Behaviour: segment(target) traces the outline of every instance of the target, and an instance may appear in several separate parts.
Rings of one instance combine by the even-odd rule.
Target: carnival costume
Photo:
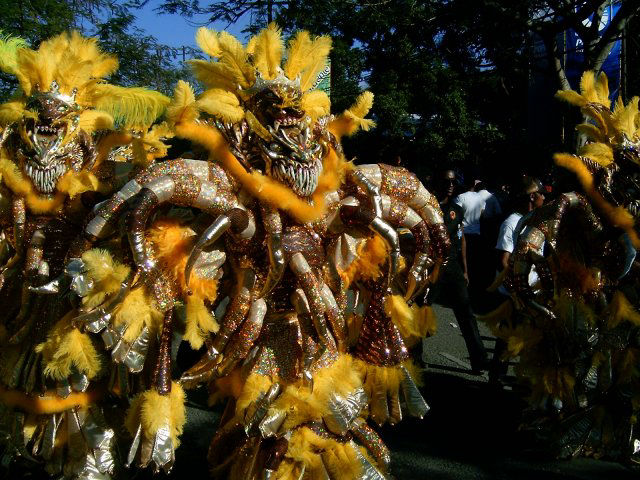
[[[331,47],[331,39],[298,32],[285,49],[280,31],[272,24],[243,46],[231,34],[200,28],[196,41],[211,60],[192,60],[193,71],[206,88],[197,99],[187,83],[180,81],[165,116],[175,135],[207,149],[209,160],[179,159],[155,163],[140,172],[86,217],[84,228],[65,253],[68,262],[61,276],[41,286],[38,291],[59,291],[62,284],[71,284],[77,307],[64,317],[64,330],[51,332],[37,350],[53,358],[69,358],[69,371],[89,374],[64,352],[63,333],[88,339],[106,372],[105,389],[119,397],[132,399],[125,422],[131,438],[126,463],[170,470],[185,422],[184,389],[208,384],[212,402],[224,398],[228,404],[208,453],[214,476],[221,478],[327,479],[387,479],[390,455],[367,419],[379,424],[399,422],[405,413],[421,417],[429,410],[417,387],[418,375],[406,346],[435,327],[432,310],[411,303],[436,276],[447,254],[449,241],[437,201],[410,171],[385,165],[355,165],[345,160],[339,139],[374,124],[365,118],[374,97],[366,91],[349,110],[334,118],[328,95],[315,87]],[[192,347],[203,352],[202,359],[177,380],[171,379],[173,329]],[[411,231],[411,252],[400,252],[399,228]],[[68,383],[75,389],[75,376]]]
[[[19,87],[11,99],[0,106],[0,124],[3,128],[0,153],[0,212],[2,264],[0,275],[0,428],[3,432],[5,455],[19,454],[26,458],[45,460],[49,474],[101,478],[114,469],[112,450],[114,431],[106,426],[98,401],[101,389],[96,386],[109,371],[91,334],[74,327],[73,320],[77,315],[77,296],[86,294],[90,285],[79,281],[70,286],[72,296],[61,290],[57,278],[63,273],[77,273],[78,262],[69,261],[69,249],[94,205],[121,187],[135,170],[144,168],[155,156],[167,153],[161,141],[162,125],[151,132],[147,129],[165,109],[170,100],[161,94],[140,88],[124,88],[111,85],[101,79],[117,70],[117,59],[100,51],[94,39],[87,39],[75,32],[60,35],[43,42],[37,50],[28,49],[20,39],[4,38],[0,43],[0,68],[17,79]]]
[[[520,358],[515,371],[531,388],[531,403],[536,409],[528,426],[558,456],[593,455],[628,460],[638,449],[635,426],[639,403],[640,315],[636,310],[639,303],[636,269],[631,269],[639,243],[636,221],[639,215],[640,123],[637,96],[626,107],[619,98],[611,111],[606,75],[586,72],[581,79],[581,92],[560,91],[558,97],[580,108],[589,121],[576,128],[589,139],[576,155],[555,154],[555,163],[575,173],[584,193],[567,193],[526,216],[506,277],[514,297],[487,318],[495,334],[508,342],[508,355]],[[535,290],[527,281],[532,264],[536,267],[540,280],[540,290]],[[545,242],[545,255],[537,253]]]

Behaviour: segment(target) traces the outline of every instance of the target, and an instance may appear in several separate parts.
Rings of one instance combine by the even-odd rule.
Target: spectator
[[[485,243],[481,233],[480,220],[486,205],[486,199],[492,195],[483,189],[484,194],[476,190],[479,186],[482,190],[482,183],[478,180],[472,180],[467,184],[468,190],[455,198],[455,203],[462,208],[463,216],[463,229],[466,240],[469,281],[469,292],[473,308],[477,310],[481,308],[486,287],[490,284],[493,270],[488,263],[487,254],[490,249]]]
[[[457,182],[453,170],[445,170],[436,176],[434,191],[444,215],[444,222],[451,239],[451,247],[447,264],[441,271],[437,282],[431,289],[427,300],[428,304],[439,303],[452,308],[468,350],[472,371],[477,374],[488,368],[488,357],[478,330],[477,322],[470,303],[468,291],[468,277],[466,257],[466,244],[462,226],[462,208],[452,200]]]
[[[538,180],[525,175],[512,189],[515,194],[513,201],[514,211],[505,219],[500,228],[496,245],[498,256],[497,275],[508,268],[510,259],[523,226],[522,217],[544,204],[545,196],[545,188]],[[500,359],[506,348],[506,343],[498,338],[489,374],[491,383],[499,382],[506,373],[508,365]],[[509,297],[509,293],[504,285],[499,285],[498,290],[500,297],[496,302],[496,306]],[[538,281],[538,277],[533,266],[528,279],[530,285],[535,285]]]

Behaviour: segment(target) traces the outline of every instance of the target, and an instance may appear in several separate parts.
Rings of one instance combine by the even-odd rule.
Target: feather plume
[[[306,31],[299,31],[289,44],[288,51],[288,56],[284,67],[284,71],[287,77],[291,79],[295,79],[300,74],[307,64],[310,58],[313,46],[313,43],[308,32]]]
[[[301,100],[302,109],[310,116],[313,121],[317,120],[319,118],[330,114],[330,100],[328,96],[325,92],[318,90],[311,91],[304,94]]]
[[[240,121],[244,116],[244,111],[240,105],[238,98],[233,93],[220,89],[212,89],[205,92],[196,103],[198,109],[208,113],[225,121],[233,123]]]
[[[639,97],[633,97],[631,101],[625,107],[622,102],[618,103],[612,117],[612,121],[614,126],[619,132],[627,134],[630,138],[635,134],[636,128],[636,120],[639,112],[638,109],[638,105]]]
[[[255,50],[257,42],[257,35],[253,35],[250,39],[246,46],[245,50],[248,55],[253,55],[255,52]]]
[[[597,142],[606,142],[606,136],[602,133],[600,129],[593,125],[589,124],[581,124],[576,126],[576,130],[585,135],[586,135],[589,140]]]
[[[586,98],[576,92],[572,90],[560,90],[556,92],[555,97],[576,106],[581,107],[585,106],[588,103]]]
[[[97,110],[86,110],[80,114],[78,127],[88,133],[92,133],[98,130],[109,130],[113,128],[114,121],[112,116],[105,112]]]
[[[0,105],[0,126],[4,127],[19,120],[24,115],[25,111],[25,106],[24,101],[18,100],[13,100]]]
[[[221,53],[218,41],[218,35],[216,32],[205,27],[200,27],[196,34],[196,41],[199,47],[207,54],[211,57],[215,58],[219,57]]]
[[[219,88],[231,91],[236,90],[236,83],[234,83],[234,78],[229,74],[229,70],[224,64],[211,62],[203,60],[189,60],[188,62],[192,67],[195,75],[197,79],[209,88]]]
[[[152,439],[161,428],[168,426],[171,439],[174,448],[179,447],[179,439],[186,421],[185,400],[185,394],[180,384],[172,381],[169,395],[162,395],[154,389],[147,390],[137,395],[132,401],[125,420],[125,425],[131,435],[135,435],[137,428],[141,424],[144,436],[147,440]]]
[[[375,121],[364,118],[372,107],[374,95],[370,92],[366,91],[360,95],[353,106],[343,112],[344,113],[330,123],[328,127],[330,131],[339,138],[345,135],[351,135],[360,129],[367,131],[375,125]]]
[[[608,145],[601,143],[588,143],[579,149],[579,155],[586,157],[592,160],[605,167],[614,161],[613,154],[613,150]]]
[[[97,84],[92,91],[93,103],[96,108],[112,115],[116,123],[122,127],[149,126],[164,112],[170,102],[169,98],[158,92],[139,87],[122,87],[106,84]]]
[[[15,74],[17,66],[17,51],[22,48],[27,48],[27,44],[25,40],[21,38],[8,35],[4,35],[0,30],[0,69],[6,73]]]
[[[37,345],[36,350],[42,354],[44,365],[44,374],[55,380],[61,380],[69,376],[74,368],[83,373],[90,379],[94,378],[99,373],[101,366],[101,359],[92,342],[90,337],[72,326],[71,321],[75,312],[70,312],[57,323],[51,330],[45,342]]]
[[[248,63],[247,55],[241,43],[234,37],[226,32],[221,32],[218,39],[221,53],[220,59],[220,63],[225,66],[233,81],[242,87],[247,88],[253,84],[255,80],[255,75],[252,66]]]
[[[283,43],[281,37],[281,33],[276,24],[272,22],[256,36],[255,48],[253,53],[254,57],[253,62],[264,78],[269,79],[273,79],[277,76],[277,72],[280,66],[283,49]]]
[[[311,88],[316,80],[319,73],[325,68],[328,55],[331,49],[331,38],[326,36],[322,36],[317,38],[313,41],[311,50],[309,55],[309,59],[305,67],[301,73],[301,88],[303,92]]]
[[[167,120],[175,124],[192,122],[196,120],[198,116],[195,97],[193,90],[189,84],[183,80],[179,80],[177,86],[175,87],[174,94],[171,104],[168,106],[166,114]]]
[[[608,79],[605,73],[601,72],[597,77],[595,84],[595,88],[597,96],[600,102],[604,105],[609,105],[609,94]]]
[[[596,91],[595,82],[595,73],[592,71],[586,71],[582,76],[580,82],[580,91],[583,97],[589,102],[595,103],[599,103],[599,99],[598,95]]]

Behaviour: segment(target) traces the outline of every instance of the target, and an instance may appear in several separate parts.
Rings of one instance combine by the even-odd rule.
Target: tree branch
[[[640,11],[640,5],[636,2],[630,2],[622,2],[618,11],[605,31],[600,39],[594,47],[592,51],[592,55],[586,59],[586,67],[593,69],[597,72],[601,69],[602,65],[608,56],[617,38],[621,33],[628,21]]]
[[[545,35],[543,39],[547,53],[550,66],[555,71],[561,90],[571,90],[571,86],[568,79],[560,57],[562,55],[559,51],[555,35]]]

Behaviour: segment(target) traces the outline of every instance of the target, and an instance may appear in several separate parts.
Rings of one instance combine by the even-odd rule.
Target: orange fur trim
[[[207,148],[215,160],[221,163],[225,168],[250,194],[279,209],[286,211],[297,220],[303,223],[310,223],[316,221],[324,216],[326,212],[326,207],[324,199],[326,193],[337,188],[343,179],[345,169],[342,165],[343,161],[334,150],[330,150],[324,161],[324,168],[317,188],[312,197],[312,202],[308,203],[294,194],[290,188],[258,172],[248,172],[231,152],[220,132],[211,127],[192,123],[182,123],[175,126],[177,135],[200,144]]]
[[[58,413],[76,407],[84,408],[95,402],[102,396],[102,391],[96,389],[85,392],[72,392],[65,398],[58,396],[54,391],[50,391],[40,396],[32,396],[17,390],[11,390],[0,387],[0,402],[9,407],[16,407],[29,413],[40,415]]]
[[[120,132],[111,132],[98,143],[97,150],[98,153],[94,164],[94,168],[102,163],[106,159],[113,148],[125,145],[132,142],[133,138],[132,135]]]
[[[382,238],[378,234],[368,238],[357,246],[357,258],[349,265],[345,271],[339,273],[344,284],[343,289],[348,289],[352,282],[359,279],[367,279],[376,280],[381,276],[382,272],[381,267],[386,263],[388,256],[388,247]]]
[[[162,219],[155,222],[147,234],[148,239],[152,242],[158,259],[166,271],[176,282],[180,289],[183,296],[187,296],[189,290],[193,296],[211,301],[215,300],[217,293],[217,281],[199,277],[195,273],[191,276],[188,288],[185,279],[185,267],[194,243],[197,239],[196,233],[188,227],[181,225],[177,219]]]

